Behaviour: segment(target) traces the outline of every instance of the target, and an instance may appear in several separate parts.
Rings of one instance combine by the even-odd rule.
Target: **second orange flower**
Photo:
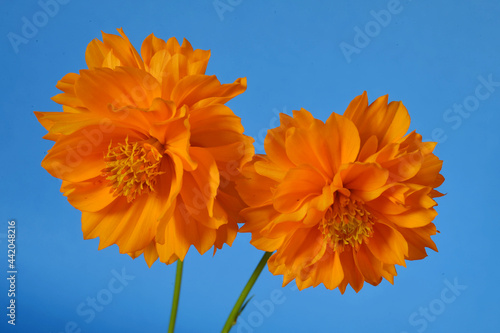
[[[401,102],[388,102],[386,95],[369,105],[366,93],[353,100],[343,115],[333,114],[324,122],[316,119],[306,110],[294,111],[293,117],[282,114],[280,127],[269,130],[264,144],[267,155],[257,155],[244,167],[237,187],[243,199],[250,206],[241,212],[246,221],[240,231],[252,233],[252,244],[260,250],[275,252],[267,263],[272,274],[284,274],[284,285],[295,279],[299,289],[323,284],[329,289],[338,288],[343,293],[349,283],[357,293],[365,281],[376,286],[384,278],[392,282],[396,272],[395,265],[405,265],[405,261],[426,258],[426,248],[437,249],[430,237],[436,233],[436,227],[432,222],[436,215],[434,198],[442,195],[435,189],[445,180],[440,173],[442,162],[432,153],[436,143],[422,141],[422,137],[415,132],[407,133],[410,123],[408,112]]]

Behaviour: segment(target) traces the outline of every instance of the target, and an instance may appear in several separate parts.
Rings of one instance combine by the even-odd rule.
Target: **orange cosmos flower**
[[[165,42],[151,34],[143,42],[140,56],[120,28],[120,36],[103,33],[103,41],[95,40],[89,44],[86,53],[87,69],[65,75],[56,85],[63,92],[52,99],[63,106],[63,112],[36,112],[38,119],[48,132],[45,138],[56,142],[41,165],[52,175],[63,180],[61,190],[73,206],[82,211],[82,228],[85,239],[100,237],[99,250],[116,243],[121,253],[127,253],[135,258],[143,253],[149,266],[158,258],[168,264],[185,257],[191,244],[202,254],[213,246],[220,249],[224,243],[231,245],[237,233],[238,212],[244,205],[235,190],[233,181],[241,164],[250,160],[253,153],[252,139],[244,135],[240,120],[224,103],[246,90],[246,78],[239,79],[231,84],[221,84],[216,77],[204,75],[210,55],[210,51],[194,50],[186,39],[181,46],[174,37]]]
[[[387,104],[387,96],[380,97],[369,106],[366,92],[352,101],[343,116],[333,113],[325,123],[316,119],[306,110],[294,111],[293,117],[282,114],[280,127],[268,131],[265,143],[266,155],[258,155],[242,169],[243,180],[238,181],[237,189],[249,207],[241,211],[246,221],[240,232],[252,232],[252,244],[263,251],[276,251],[267,263],[272,274],[284,274],[284,285],[295,279],[299,290],[322,283],[329,289],[338,288],[343,294],[348,283],[358,293],[365,281],[376,286],[384,278],[392,283],[396,272],[395,265],[405,265],[405,261],[426,258],[426,247],[438,251],[430,236],[437,233],[432,221],[436,215],[434,198],[443,195],[435,190],[444,180],[440,173],[442,162],[432,153],[436,143],[422,141],[421,136],[413,131],[406,135],[411,119],[401,101]]]

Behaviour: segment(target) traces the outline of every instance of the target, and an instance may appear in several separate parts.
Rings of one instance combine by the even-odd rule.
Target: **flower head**
[[[436,234],[436,228],[432,222],[436,215],[434,198],[442,195],[434,189],[445,180],[440,173],[442,162],[432,153],[436,143],[422,141],[421,136],[414,132],[407,134],[411,119],[401,101],[388,103],[387,96],[380,97],[369,106],[366,92],[352,101],[343,115],[332,113],[325,123],[316,119],[306,110],[294,111],[292,117],[282,114],[280,127],[269,130],[264,144],[267,155],[257,155],[244,167],[237,187],[243,199],[250,206],[241,211],[246,223],[239,231],[252,233],[252,244],[260,250],[276,251],[267,263],[272,274],[284,274],[284,285],[295,279],[300,289],[323,284],[329,289],[338,288],[343,293],[349,283],[357,293],[362,287],[365,281],[376,286],[384,278],[392,283],[396,272],[395,265],[405,265],[405,261],[426,258],[426,247],[438,251],[430,236]]]
[[[224,103],[246,90],[246,78],[241,78],[230,84],[221,84],[215,76],[204,75],[211,52],[192,48],[186,39],[181,46],[174,37],[165,42],[151,34],[143,41],[140,56],[120,28],[120,36],[103,33],[103,41],[95,40],[89,44],[86,53],[87,69],[67,74],[56,86],[63,92],[53,97],[54,101],[63,105],[63,112],[36,112],[39,121],[49,131],[45,138],[56,142],[41,164],[52,175],[63,180],[61,190],[73,206],[82,211],[82,228],[85,239],[100,237],[100,249],[117,243],[121,253],[128,253],[134,258],[143,253],[149,266],[158,259],[168,264],[184,258],[190,246],[194,245],[201,254],[214,246],[220,249],[224,243],[231,244],[237,232],[238,212],[244,205],[236,193],[233,182],[239,171],[240,165],[250,160],[253,154],[252,139],[244,135],[240,120]]]

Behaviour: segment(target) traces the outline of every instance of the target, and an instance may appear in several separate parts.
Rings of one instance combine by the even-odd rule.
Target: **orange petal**
[[[96,212],[82,212],[82,229],[85,239],[100,238],[99,249],[102,249],[116,243],[120,249],[120,253],[128,253],[137,251],[145,248],[154,237],[157,221],[161,214],[161,204],[158,200],[152,199],[146,200],[146,197],[140,197],[131,204],[129,206],[125,197],[119,197],[112,203],[100,211]]]
[[[333,174],[332,165],[330,159],[330,153],[326,137],[325,125],[320,121],[314,119],[308,111],[302,109],[299,111],[294,111],[294,117],[302,128],[296,127],[290,128],[287,132],[285,146],[287,155],[291,162],[296,165],[308,164],[319,171],[327,178],[333,178]]]
[[[51,99],[57,103],[70,106],[75,107],[81,106],[81,102],[75,94],[75,84],[80,77],[80,75],[75,73],[67,73],[55,86],[64,92],[53,97]]]
[[[196,75],[190,75],[181,79],[174,86],[170,96],[171,100],[175,101],[177,105],[184,105],[200,107],[206,106],[212,104],[223,104],[246,90],[246,78],[237,79],[233,84],[221,84],[216,76]]]
[[[161,261],[164,262],[168,260],[174,254],[183,260],[191,244],[195,246],[200,253],[202,254],[209,250],[214,244],[216,239],[216,230],[204,226],[194,219],[188,214],[182,213],[181,209],[176,209],[172,218],[161,225],[166,225],[164,230],[161,226],[158,230],[159,233],[163,233],[165,241],[164,244],[157,244],[157,248]],[[178,200],[177,205],[181,205],[183,204],[182,200]]]
[[[385,134],[380,141],[380,145],[383,146],[396,140],[404,136],[408,130],[410,125],[410,117],[406,108],[401,102],[396,102],[394,101],[389,103],[387,110],[387,114],[384,119],[384,124]]]
[[[267,134],[264,141],[264,147],[268,157],[271,161],[279,167],[285,169],[295,167],[295,164],[291,162],[286,153],[285,141],[286,137],[286,132],[289,124],[294,122],[293,118],[285,114],[280,113],[280,125],[279,127],[268,130]]]
[[[356,264],[364,278],[367,282],[373,285],[377,285],[381,282],[382,278],[382,270],[383,266],[381,261],[376,258],[365,245],[361,245],[358,250],[354,257]]]
[[[368,100],[366,91],[364,91],[361,96],[360,94],[352,100],[343,115],[355,123],[358,123],[363,116],[364,113],[368,106]]]
[[[356,191],[368,192],[376,190],[385,185],[389,175],[388,171],[373,163],[364,163],[357,162],[350,164],[341,169],[340,173],[344,187],[349,189],[351,191],[355,190]]]
[[[223,245],[227,243],[230,247],[231,246],[238,232],[238,226],[236,222],[230,221],[228,223],[221,226],[217,230],[216,234],[216,238],[214,242],[214,255],[216,250],[217,249],[222,249]]]
[[[390,221],[398,226],[409,228],[416,228],[424,226],[432,222],[437,215],[437,212],[433,209],[412,209],[404,213],[397,215],[392,215],[386,214],[385,217]]]
[[[206,219],[209,217],[213,217],[214,201],[217,194],[220,179],[218,170],[214,160],[203,148],[190,147],[190,154],[197,163],[198,167],[193,171],[184,173],[182,189],[180,193],[190,215],[195,219],[199,220],[201,223],[206,222],[208,227],[216,229],[222,224],[227,223],[227,221],[218,221],[214,219]]]
[[[327,133],[328,137],[329,153],[334,173],[338,173],[339,167],[343,164],[350,163],[355,161],[360,149],[360,140],[358,130],[352,121],[350,121],[347,117],[341,116],[333,112],[326,122]]]
[[[171,192],[171,179],[166,173],[167,167],[166,163],[162,163],[160,170],[165,173],[157,177],[157,182],[154,188],[154,191],[146,195],[139,196],[133,201],[129,203],[124,196],[120,196],[104,209],[94,213],[83,212],[82,219],[82,228],[85,238],[91,238],[100,237],[100,248],[106,247],[112,244],[118,244],[121,253],[125,253],[134,252],[146,247],[155,236],[159,222],[172,207],[169,203]]]
[[[257,249],[265,251],[270,252],[274,251],[281,246],[286,238],[286,234],[282,236],[277,238],[269,238],[263,237],[255,238],[255,240],[252,236],[252,239],[250,243]]]
[[[367,243],[367,247],[375,257],[384,263],[389,264],[396,264],[405,266],[404,258],[408,253],[408,246],[406,241],[400,233],[393,228],[381,223],[375,223],[373,226],[373,235]]]
[[[430,236],[435,235],[436,233],[436,227],[432,222],[427,225],[422,227],[416,228],[397,228],[400,233],[401,233],[408,243],[408,260],[424,259],[427,255],[425,248],[430,248],[437,252],[437,248],[435,244],[432,240]]]
[[[280,213],[288,213],[297,210],[309,197],[321,195],[323,187],[327,184],[322,175],[318,173],[315,169],[308,165],[304,165],[289,170],[282,183],[278,185],[274,194],[274,206]]]
[[[60,134],[69,135],[80,129],[94,125],[97,125],[95,130],[102,132],[111,132],[116,125],[109,119],[104,119],[98,115],[90,113],[78,113],[56,112],[35,112],[35,114],[42,125],[52,134]]]
[[[109,45],[105,45],[101,40],[95,39],[89,43],[86,50],[85,57],[88,68],[91,69],[97,67],[102,67],[104,60],[109,52],[111,51],[111,47]]]
[[[116,198],[111,192],[108,183],[104,178],[100,176],[83,182],[74,183],[63,181],[61,188],[61,192],[67,197],[70,204],[81,211],[96,212],[104,208],[113,202]]]
[[[349,106],[344,115],[353,121],[358,129],[362,144],[364,144],[373,134],[377,137],[380,148],[401,138],[408,130],[410,123],[410,118],[406,109],[401,102],[391,102],[388,106],[388,95],[380,97],[366,108],[367,97],[365,92],[363,95],[356,98]]]
[[[188,250],[192,243],[185,230],[185,220],[180,210],[176,209],[172,217],[167,220],[163,218],[158,229],[158,235],[162,235],[163,242],[157,243],[156,247],[159,255],[160,261],[165,262],[169,262],[176,258],[183,260]]]
[[[393,159],[384,161],[379,159],[376,160],[383,168],[388,170],[389,174],[389,180],[392,182],[402,182],[407,180],[415,176],[419,171],[422,165],[423,159],[422,155],[420,151],[416,151],[408,154],[402,154],[398,157]]]
[[[148,67],[152,58],[155,54],[161,51],[165,51],[166,55],[169,52],[166,50],[167,44],[163,39],[157,38],[154,34],[150,34],[143,42],[141,48],[141,54],[144,62]]]
[[[342,265],[338,252],[336,252],[332,255],[325,255],[325,260],[318,262],[316,267],[312,274],[313,276],[313,286],[323,283],[327,289],[333,290],[338,287],[344,278],[345,274]]]
[[[362,289],[364,282],[364,278],[355,262],[355,255],[353,251],[345,250],[339,255],[344,275],[344,278],[340,284],[339,287],[340,292],[343,294],[345,291],[347,284],[350,284],[353,289],[358,292]]]
[[[277,212],[275,210],[272,205],[264,205],[259,207],[252,207],[246,208],[241,211],[241,214],[245,222],[241,228],[240,227],[240,232],[252,232],[253,236],[260,237],[260,233],[258,231],[262,229],[269,224],[269,222],[277,216]]]
[[[241,171],[241,175],[236,182],[236,188],[239,194],[245,203],[250,206],[260,206],[272,199],[273,194],[271,190],[274,187],[278,185],[276,181],[270,179],[262,176],[257,173],[254,167],[255,162],[263,159],[263,157],[256,155],[251,162],[244,165]]]
[[[297,272],[307,266],[310,265],[313,260],[322,249],[323,245],[323,237],[317,228],[303,228],[295,230],[292,234],[291,232],[283,244],[279,249],[279,252],[284,260],[288,268]]]
[[[121,36],[119,36],[102,32],[103,42],[105,45],[109,47],[120,61],[122,66],[129,67],[135,67],[140,69],[144,69],[144,65],[142,59],[121,28],[117,29]]]
[[[157,260],[159,256],[157,251],[156,248],[156,243],[153,241],[145,248],[144,253],[144,258],[148,266],[151,267],[153,263]]]
[[[192,171],[196,169],[197,163],[192,157],[190,153],[190,128],[189,119],[184,110],[181,112],[177,112],[179,116],[174,116],[170,119],[152,124],[149,133],[163,144],[168,154],[177,156],[182,162],[183,168],[187,171]],[[157,105],[168,105],[159,99]]]
[[[175,80],[172,80],[170,86],[167,90],[170,91],[178,80],[187,75],[191,75],[204,74],[210,57],[210,51],[198,50],[200,49],[193,50],[188,41],[184,39],[183,45],[179,46],[178,42],[174,37],[165,42],[152,34],[144,40],[141,48],[141,52],[144,62],[152,74],[159,79],[170,76]],[[178,57],[169,65],[168,63],[172,57]]]
[[[76,94],[83,104],[92,112],[111,119],[126,120],[130,125],[141,129],[147,133],[150,125],[144,115],[144,111],[148,110],[154,99],[160,95],[160,86],[155,78],[143,71],[137,69],[121,67],[115,70],[105,68],[101,68],[94,70],[81,71],[81,77],[77,82],[75,86]]]
[[[35,111],[34,113],[41,125],[48,131],[50,131],[51,127],[56,123],[56,121],[47,117],[48,114],[52,114],[48,112],[43,112]],[[60,114],[60,112],[56,112],[59,114]]]
[[[132,253],[127,253],[134,259],[138,257],[142,254],[144,254],[144,258],[148,266],[151,267],[154,262],[158,259],[158,254],[156,250],[156,244],[154,240],[149,243],[149,244],[146,248]]]
[[[424,157],[423,163],[415,176],[407,180],[408,182],[434,187],[439,187],[444,180],[443,176],[439,174],[441,170],[443,162],[437,157],[433,154]]]
[[[242,142],[245,136],[242,135],[244,130],[241,123],[241,119],[234,114],[231,109],[224,105],[220,104],[216,104],[193,110],[190,114],[191,136],[191,145],[201,147],[218,147],[232,144]],[[237,152],[233,155],[239,159],[243,155],[244,151]]]
[[[87,180],[99,176],[106,165],[104,161],[104,157],[108,149],[110,142],[116,142],[125,141],[126,136],[130,139],[141,140],[145,139],[145,137],[136,132],[127,129],[116,127],[111,132],[103,130],[97,126],[88,126],[69,135],[60,137],[48,153],[42,162],[42,166],[54,177],[73,182],[77,182]]]
[[[377,136],[373,135],[369,137],[367,141],[363,144],[358,157],[358,161],[363,162],[364,162],[371,156],[377,152],[378,148],[378,141]]]
[[[243,219],[240,213],[243,208],[247,207],[241,198],[238,192],[237,192],[235,183],[221,177],[221,181],[218,190],[214,205],[214,218],[222,218],[226,219],[230,223],[244,223]]]
[[[394,284],[394,276],[397,276],[397,272],[395,266],[396,265],[384,264],[386,263],[383,264],[382,275],[383,277],[392,284]]]
[[[255,161],[254,166],[255,169],[258,174],[273,180],[277,182],[281,182],[284,178],[286,174],[287,170],[282,168],[278,165],[270,161],[265,157],[261,160]]]

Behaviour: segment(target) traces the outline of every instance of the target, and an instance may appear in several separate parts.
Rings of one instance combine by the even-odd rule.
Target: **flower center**
[[[162,146],[156,139],[152,138],[147,140],[130,143],[126,137],[125,144],[121,143],[113,147],[111,142],[108,148],[108,152],[104,158],[107,167],[102,170],[103,175],[109,182],[111,189],[115,196],[121,195],[126,197],[128,202],[132,201],[139,195],[153,191],[157,176],[163,173],[159,171],[160,164],[162,157]]]
[[[320,229],[323,234],[324,240],[329,243],[333,250],[342,252],[346,246],[350,246],[356,248],[366,239],[370,237],[373,233],[373,216],[366,210],[361,202],[349,198],[336,192],[334,204],[329,208],[320,224]]]

